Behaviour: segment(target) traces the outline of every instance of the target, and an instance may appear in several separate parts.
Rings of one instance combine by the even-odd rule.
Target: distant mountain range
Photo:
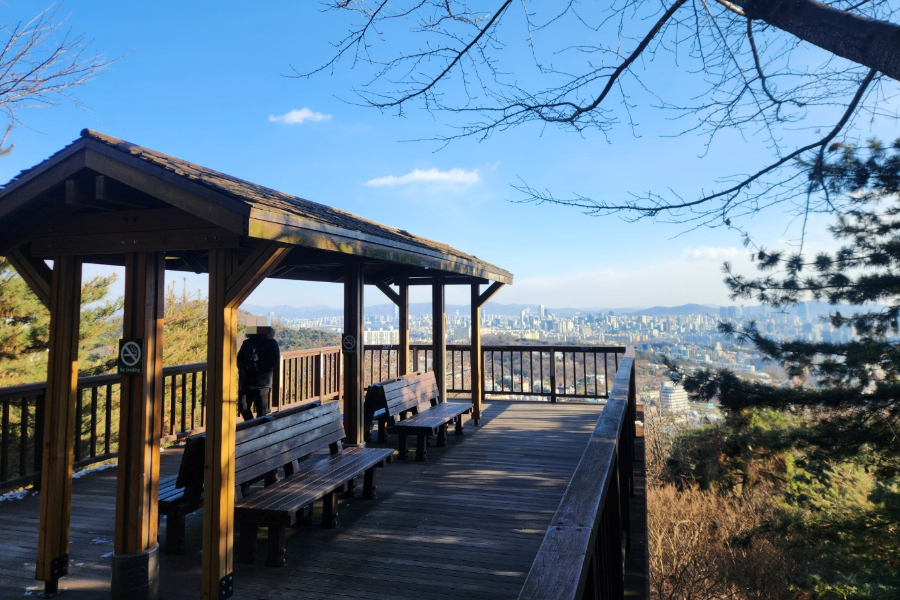
[[[716,306],[691,303],[672,307],[659,306],[635,311],[627,314],[639,316],[641,315],[652,316],[667,316],[694,315],[705,315],[707,314],[718,315],[720,307]]]
[[[592,308],[559,308],[545,307],[545,312],[558,316],[568,318],[579,315],[606,313],[657,316],[697,314],[718,314],[718,306],[695,304],[666,307],[661,306],[639,309],[633,307],[619,308],[602,307]],[[343,316],[343,309],[321,305],[297,307],[282,305],[268,307],[259,305],[245,304],[242,309],[255,314],[268,314],[273,312],[278,316],[284,318],[311,319]],[[541,306],[534,304],[504,304],[488,302],[483,310],[485,314],[504,316],[519,316],[525,309],[532,314],[538,314]],[[377,316],[392,316],[396,310],[393,304],[382,304],[365,307],[366,314]],[[431,303],[410,303],[410,314],[416,316],[431,314]],[[468,305],[458,305],[448,304],[445,309],[448,314],[468,314],[470,309]]]
[[[719,306],[690,303],[676,306],[658,306],[646,308],[624,307],[615,308],[607,307],[585,308],[559,308],[545,307],[545,312],[561,317],[570,318],[574,316],[612,312],[617,315],[652,316],[707,315],[719,317]],[[269,307],[257,305],[243,305],[242,309],[254,314],[267,315],[272,312],[283,318],[313,319],[327,317],[343,317],[343,309],[321,305],[297,307],[282,305]],[[745,316],[757,317],[767,313],[780,312],[814,318],[823,316],[836,309],[850,313],[860,308],[845,305],[834,307],[825,302],[815,302],[811,301],[781,310],[756,305],[745,307]],[[523,309],[533,314],[538,314],[541,306],[534,304],[503,304],[488,302],[483,310],[484,314],[518,317]],[[381,304],[365,307],[366,314],[374,316],[394,316],[395,308],[394,304]],[[416,316],[431,314],[431,303],[410,303],[410,314]],[[468,305],[457,305],[447,304],[446,314],[468,314],[470,309]],[[865,310],[871,310],[878,307],[868,306]]]

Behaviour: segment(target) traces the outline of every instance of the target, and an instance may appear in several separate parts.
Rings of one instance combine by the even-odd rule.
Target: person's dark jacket
[[[277,341],[266,334],[252,334],[247,336],[240,349],[237,356],[237,364],[239,372],[241,389],[248,389],[271,388],[273,384],[273,376],[276,365],[280,357],[280,351]]]

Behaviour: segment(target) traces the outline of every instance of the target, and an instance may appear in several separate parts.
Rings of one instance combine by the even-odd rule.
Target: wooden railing
[[[0,486],[7,488],[37,482],[40,476],[43,435],[43,409],[46,384],[42,382],[0,389]],[[121,375],[111,374],[79,378],[76,412],[80,426],[75,438],[74,457],[76,469],[115,457],[118,449],[119,400]],[[272,410],[316,400],[331,401],[340,397],[342,386],[339,346],[282,353],[280,385]],[[163,418],[161,443],[168,443],[205,430],[206,362],[167,367],[163,368]]]
[[[343,383],[341,373],[341,350],[339,346],[283,352],[280,379],[280,390],[274,393],[279,402],[273,402],[273,409],[287,407],[300,403],[319,400],[323,402],[334,401],[341,397]]]
[[[608,398],[610,391],[609,374],[615,373],[625,347],[483,346],[484,395],[498,398],[556,400],[591,400]],[[30,483],[39,479],[43,429],[43,401],[46,387],[43,382],[0,389],[0,486],[9,487]],[[79,378],[76,408],[80,424],[74,447],[76,468],[113,458],[118,448],[118,409],[120,381],[119,374]],[[341,353],[338,346],[282,353],[281,371],[271,410],[316,400],[326,402],[340,399],[342,391]],[[206,386],[206,363],[164,367],[163,444],[204,430]],[[365,346],[365,385],[398,376],[398,346]],[[460,394],[471,393],[470,359],[472,351],[468,345],[450,345],[447,349],[447,392]],[[433,352],[431,344],[410,346],[410,369],[432,371]]]
[[[483,345],[483,391],[485,396],[556,401],[560,399],[578,401],[604,399],[609,397],[611,381],[619,366],[620,357],[625,353],[625,347],[585,346],[550,346],[528,345],[491,346]],[[366,345],[365,350],[365,385],[399,376],[399,346],[380,346]],[[446,376],[448,393],[471,393],[471,347],[467,345],[447,345]],[[410,371],[430,371],[433,367],[433,351],[431,345],[410,345]]]
[[[624,598],[624,557],[631,549],[631,539],[629,506],[634,487],[633,477],[636,410],[634,352],[630,347],[620,362],[609,397],[585,450],[547,532],[519,596],[520,600],[565,600],[588,599],[618,600]]]
[[[0,404],[3,408],[0,423],[0,486],[11,487],[39,481],[43,440],[43,410],[46,384],[41,383],[0,388]],[[78,378],[76,413],[80,426],[75,438],[74,453],[75,467],[78,468],[115,457],[118,449],[118,436],[119,400],[121,376],[116,374]],[[203,430],[206,382],[205,377],[205,362],[164,368],[163,419],[161,441],[165,443]]]

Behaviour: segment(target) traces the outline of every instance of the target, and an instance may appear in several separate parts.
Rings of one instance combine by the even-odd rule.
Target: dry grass
[[[770,516],[768,506],[761,501],[725,497],[693,487],[678,489],[671,484],[649,489],[648,505],[651,593],[653,598],[661,600],[763,600],[779,600],[796,597],[787,591],[790,578],[797,566],[795,553],[778,546],[778,540],[757,530]]]

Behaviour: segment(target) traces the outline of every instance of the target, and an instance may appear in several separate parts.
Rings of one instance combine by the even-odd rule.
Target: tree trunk
[[[879,21],[832,8],[813,0],[732,0],[741,7],[749,18],[760,20],[841,57],[876,70],[896,80],[900,80],[900,26],[889,22]]]

